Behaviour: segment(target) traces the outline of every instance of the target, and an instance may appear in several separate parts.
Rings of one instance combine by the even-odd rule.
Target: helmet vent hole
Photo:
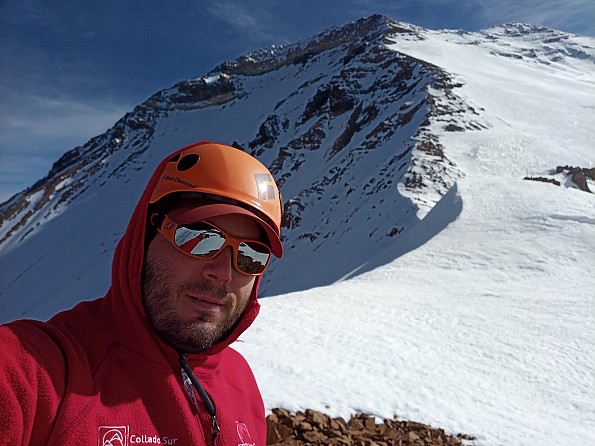
[[[189,154],[180,159],[178,163],[177,168],[179,171],[185,171],[191,168],[199,161],[200,157],[198,154]]]

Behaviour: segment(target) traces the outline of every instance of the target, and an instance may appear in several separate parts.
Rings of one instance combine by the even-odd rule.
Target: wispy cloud
[[[103,133],[128,111],[133,107],[109,100],[103,101],[97,100],[92,102],[44,96],[39,94],[9,95],[4,92],[2,96],[2,117],[0,124],[0,202],[4,201],[17,192],[29,186],[36,180],[48,172],[52,165],[64,152],[85,143],[91,136]]]
[[[478,6],[478,19],[491,25],[514,21],[537,25],[542,25],[566,31],[571,30],[581,30],[580,33],[594,35],[595,31],[595,3],[591,0],[567,0],[562,3],[556,0],[526,0],[522,2],[507,0],[494,1],[490,0],[473,0]]]
[[[121,104],[115,104],[108,102],[80,102],[29,95],[20,99],[27,102],[27,109],[21,109],[17,103],[10,104],[5,99],[2,106],[6,108],[0,126],[0,149],[4,154],[6,149],[16,145],[21,146],[53,146],[52,141],[63,141],[70,140],[84,143],[90,134],[103,132],[112,125],[128,110],[124,109]],[[72,147],[63,146],[56,149],[64,151]]]
[[[250,42],[272,42],[278,39],[276,35],[268,29],[268,25],[274,18],[267,12],[267,8],[263,8],[257,3],[250,3],[250,9],[246,8],[245,4],[234,1],[218,1],[212,2],[207,6],[207,10],[219,20],[227,24],[234,29],[241,35],[237,37]]]

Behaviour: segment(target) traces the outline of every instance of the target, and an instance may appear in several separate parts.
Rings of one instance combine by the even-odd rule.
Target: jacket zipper
[[[199,411],[198,404],[196,397],[197,392],[204,406],[211,417],[212,439],[212,446],[215,446],[216,439],[219,435],[220,431],[216,415],[216,407],[214,401],[209,396],[196,377],[185,359],[184,355],[180,355],[178,360],[182,368],[181,373],[186,393],[197,411]]]

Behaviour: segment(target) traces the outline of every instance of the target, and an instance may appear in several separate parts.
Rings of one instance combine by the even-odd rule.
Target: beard
[[[172,289],[171,278],[175,276],[175,269],[161,259],[158,263],[147,256],[144,267],[143,280],[143,305],[153,327],[161,339],[181,353],[200,353],[226,338],[236,325],[246,305],[234,307],[229,305],[234,296],[230,296],[225,287],[215,287],[208,281],[180,284],[176,289]],[[179,300],[186,298],[187,293],[214,295],[229,308],[233,308],[225,319],[216,324],[210,321],[209,314],[199,314],[191,320],[181,320],[177,310]]]

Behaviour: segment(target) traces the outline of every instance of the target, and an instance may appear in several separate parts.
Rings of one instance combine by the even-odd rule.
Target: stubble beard
[[[199,353],[208,349],[215,344],[224,339],[235,326],[244,308],[236,308],[235,312],[230,313],[222,322],[216,325],[210,321],[208,314],[200,314],[194,319],[190,321],[181,321],[177,314],[177,302],[189,293],[215,295],[224,303],[229,302],[228,293],[224,287],[217,288],[207,281],[181,286],[173,292],[168,280],[176,272],[166,264],[153,262],[148,257],[145,262],[143,278],[143,305],[153,327],[161,339],[173,347],[180,353]]]

